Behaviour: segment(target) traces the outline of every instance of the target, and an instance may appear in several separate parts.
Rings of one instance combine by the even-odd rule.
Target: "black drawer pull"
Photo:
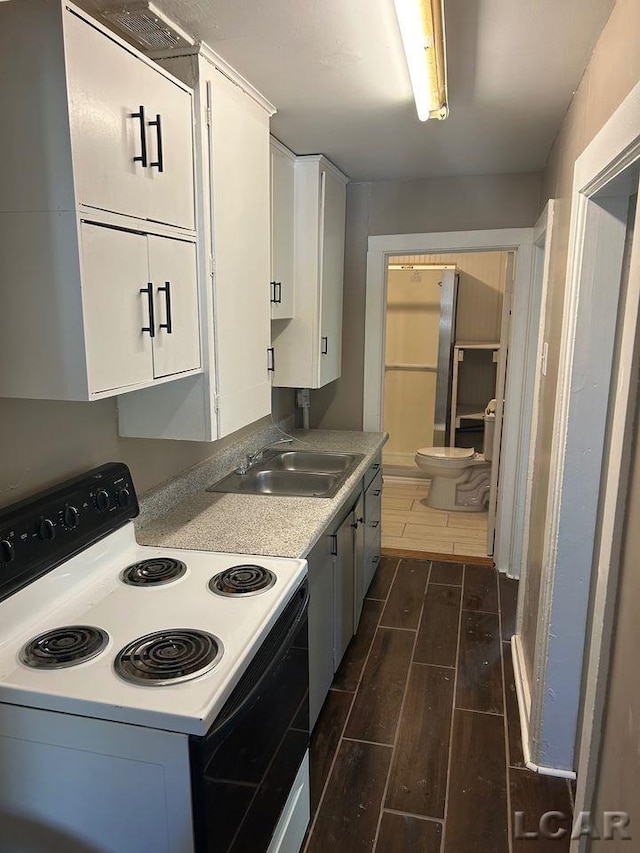
[[[155,337],[155,322],[154,313],[153,290],[153,284],[150,282],[146,288],[141,288],[139,292],[142,294],[147,293],[148,303],[149,325],[141,328],[141,332],[148,332],[152,338]]]
[[[371,526],[374,528],[377,528],[381,522],[378,520],[376,521],[371,522]]]
[[[373,491],[373,493],[372,493],[374,497],[377,497],[381,495],[381,489],[380,489]]]
[[[167,333],[172,335],[172,317],[171,294],[171,286],[169,281],[165,281],[165,285],[162,287],[158,287],[158,292],[165,292],[166,318],[166,323],[161,323],[159,326],[160,329],[166,329]]]
[[[155,126],[157,135],[157,160],[150,163],[150,167],[157,167],[161,174],[164,170],[163,141],[162,133],[161,118],[161,114],[156,114],[156,120],[148,122],[149,126]]]
[[[321,354],[325,355],[328,354],[328,337],[323,335],[321,339],[322,343]]]
[[[138,118],[140,122],[140,155],[134,156],[133,159],[134,162],[141,162],[143,167],[148,167],[147,154],[146,135],[144,106],[140,105],[138,113],[132,113],[130,118]]]
[[[268,362],[267,371],[270,372],[275,372],[275,351],[273,347],[267,347]]]
[[[380,463],[375,463],[371,466],[372,470],[377,471],[380,467]]]

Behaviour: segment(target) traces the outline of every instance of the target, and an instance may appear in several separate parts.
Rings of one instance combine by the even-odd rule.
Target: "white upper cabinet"
[[[36,0],[22,0],[0,9],[3,48],[16,55],[17,66],[12,63],[12,82],[4,78],[0,100],[12,114],[12,138],[1,142],[2,164],[14,161],[14,170],[1,203],[3,210],[87,210],[106,211],[191,230],[195,228],[193,153],[193,115],[191,91],[71,4]]]
[[[196,251],[194,243],[155,235],[147,235],[86,223],[81,226],[85,326],[90,391],[100,393],[127,386],[147,384],[153,380],[197,369],[200,365],[196,276]]]
[[[201,372],[197,254],[194,224],[193,114],[192,91],[71,4],[54,0],[21,0],[17,3],[0,3],[0,53],[11,73],[4,76],[0,88],[0,114],[12,117],[0,137],[0,310],[0,396],[68,400],[91,400],[135,390]]]
[[[343,277],[347,178],[323,156],[297,156],[295,164],[294,247],[294,291],[295,317],[286,323],[273,322],[273,340],[275,364],[274,386],[319,388],[341,376]]]
[[[198,193],[198,231],[202,235],[200,257],[204,372],[203,376],[128,395],[119,401],[119,429],[121,435],[210,441],[223,437],[271,412],[270,335],[270,164],[269,117],[275,110],[246,82],[203,45],[192,55],[168,56],[158,61],[170,72],[194,87],[196,102],[196,161]]]
[[[271,315],[273,319],[291,319],[294,315],[294,183],[295,158],[293,154],[272,137],[271,142]]]
[[[129,215],[192,230],[195,224],[193,166],[192,100],[190,94],[170,79],[156,67],[152,67],[79,16],[68,12],[64,20],[65,56],[68,82],[71,137],[77,200],[80,205]]]

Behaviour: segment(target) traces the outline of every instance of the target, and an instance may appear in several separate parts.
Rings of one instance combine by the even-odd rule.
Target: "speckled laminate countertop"
[[[205,488],[230,472],[232,465],[221,471],[219,460],[208,460],[174,481],[159,487],[141,498],[141,515],[136,521],[136,536],[140,544],[190,549],[290,557],[305,557],[344,504],[387,439],[386,433],[316,430],[293,430],[296,441],[289,446],[294,449],[337,451],[364,454],[363,458],[333,498],[309,498],[217,493],[206,492]]]

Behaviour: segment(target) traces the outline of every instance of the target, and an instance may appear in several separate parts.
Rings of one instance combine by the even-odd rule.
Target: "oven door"
[[[308,583],[306,579],[297,590],[248,667],[206,737],[190,739],[190,748],[196,853],[260,853],[266,851],[309,744],[308,667]]]

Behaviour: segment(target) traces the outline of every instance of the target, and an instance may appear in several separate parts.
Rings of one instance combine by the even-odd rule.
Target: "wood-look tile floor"
[[[390,477],[385,476],[382,497],[382,548],[448,554],[464,557],[478,557],[487,555],[487,512],[448,512],[431,508],[424,503],[428,493],[430,481],[416,478]]]
[[[312,818],[304,849],[309,853],[352,853],[357,850],[394,853],[565,853],[569,841],[514,839],[514,812],[524,812],[524,829],[532,831],[545,811],[572,812],[567,781],[538,775],[524,768],[509,642],[514,630],[517,582],[500,577],[489,566],[384,557],[368,592],[358,630],[338,671],[314,731],[311,746],[311,796]]]

